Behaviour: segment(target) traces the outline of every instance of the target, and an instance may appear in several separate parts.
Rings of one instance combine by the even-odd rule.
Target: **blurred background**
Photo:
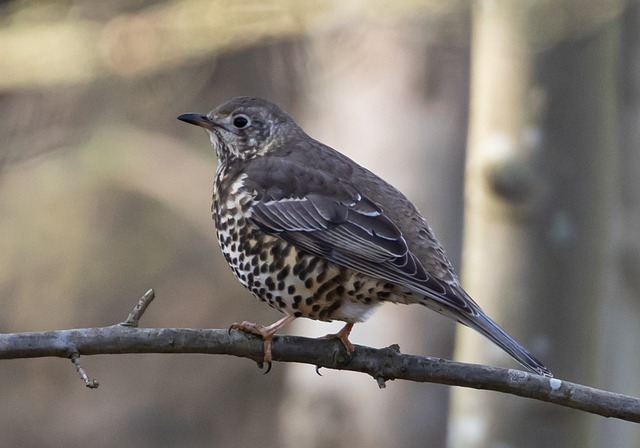
[[[111,325],[122,321],[145,290],[153,286],[158,296],[140,323],[145,326],[222,328],[242,319],[269,324],[281,315],[256,301],[235,281],[216,244],[209,206],[216,161],[205,133],[174,118],[184,112],[204,112],[238,94],[261,96],[283,106],[310,135],[342,151],[395,185],[415,202],[430,222],[471,295],[506,329],[546,363],[557,377],[640,397],[640,63],[640,4],[622,0],[428,1],[132,0],[0,1],[0,333]],[[128,355],[83,358],[83,367],[102,384],[98,390],[86,390],[69,361],[56,358],[0,362],[0,446],[81,447],[277,446],[294,447],[640,447],[640,427],[518,397],[435,385],[391,382],[381,391],[372,379],[360,374],[324,371],[318,377],[312,366],[276,364],[266,377],[249,360],[205,355]],[[422,308],[386,305],[368,323],[354,327],[353,343],[382,347],[398,342],[403,352],[519,367],[480,336]],[[338,329],[338,323],[296,322],[285,332],[317,337]]]

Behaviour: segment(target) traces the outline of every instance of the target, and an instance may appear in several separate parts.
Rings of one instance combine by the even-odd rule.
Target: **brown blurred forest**
[[[282,105],[310,135],[342,151],[403,190],[425,214],[473,297],[501,324],[542,359],[558,377],[640,397],[640,113],[640,5],[634,1],[574,0],[477,1],[415,0],[363,2],[272,0],[238,2],[197,0],[33,1],[0,1],[0,333],[111,325],[124,319],[141,294],[153,286],[158,297],[142,319],[142,326],[223,328],[236,321],[274,322],[280,314],[254,301],[233,278],[216,245],[209,207],[216,160],[205,134],[174,119],[183,112],[203,112],[237,95],[258,95]],[[0,362],[0,447],[85,447],[279,446],[294,447],[640,447],[640,427],[515,397],[427,384],[389,383],[384,391],[365,375],[324,371],[321,378],[308,366],[276,364],[266,377],[248,360],[207,355],[126,355],[83,358],[83,366],[102,383],[98,390],[86,390],[68,361],[55,358]],[[387,305],[352,333],[354,343],[377,346],[399,343],[403,352],[517,367],[483,338],[425,309]],[[296,321],[286,332],[317,337],[337,329],[338,325]]]

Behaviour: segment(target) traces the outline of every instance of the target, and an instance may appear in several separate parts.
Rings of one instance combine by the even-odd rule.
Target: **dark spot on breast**
[[[332,282],[328,281],[327,282],[321,283],[318,288],[316,292],[317,295],[320,296],[324,295],[327,291],[336,285]]]
[[[336,301],[332,303],[331,304],[331,305],[322,309],[319,313],[319,318],[322,320],[330,320],[333,313],[341,306],[341,302],[340,301]]]
[[[288,276],[290,272],[290,267],[288,266],[284,266],[278,273],[276,278],[278,279],[276,280],[282,280]]]
[[[312,256],[306,268],[309,272],[314,271],[320,258],[314,256],[313,258]]]
[[[327,310],[327,314],[331,314],[342,306],[340,301],[335,301],[335,302],[331,304]]]
[[[292,272],[294,276],[299,276],[299,274],[303,266],[301,262],[297,262],[294,266]]]
[[[251,255],[257,255],[261,253],[262,251],[261,247],[259,245],[255,244],[256,245],[252,245],[248,251],[248,254]]]
[[[269,252],[272,257],[273,258],[277,257],[279,252],[279,245],[276,244],[271,247]]]
[[[280,258],[276,258],[272,263],[270,267],[270,271],[273,272],[278,272],[282,270],[284,266],[285,260],[286,259]]]

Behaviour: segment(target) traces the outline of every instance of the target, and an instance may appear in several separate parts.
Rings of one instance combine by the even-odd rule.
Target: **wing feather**
[[[278,236],[308,252],[328,259],[338,264],[407,288],[441,303],[443,307],[475,314],[474,303],[467,303],[466,296],[457,292],[456,285],[428,273],[424,265],[410,249],[400,228],[384,211],[382,207],[355,189],[353,185],[342,181],[332,173],[288,159],[277,157],[262,157],[245,166],[246,179],[244,187],[254,195],[249,205],[252,221],[264,231]]]
[[[428,275],[419,259],[410,251],[402,233],[377,205],[359,194],[351,201],[338,201],[316,194],[311,194],[301,198],[286,198],[266,201],[254,200],[251,208],[253,221],[265,231],[279,236],[306,251],[330,259],[336,263],[408,288],[417,292],[427,295],[444,304],[475,314],[474,310],[443,281]]]

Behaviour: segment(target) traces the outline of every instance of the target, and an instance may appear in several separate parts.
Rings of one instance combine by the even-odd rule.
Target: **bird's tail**
[[[552,373],[538,360],[488,316],[484,312],[476,302],[458,285],[448,285],[444,289],[444,294],[432,294],[420,300],[421,304],[477,331],[510,355],[526,368],[539,375],[553,377]]]
[[[478,314],[470,316],[466,319],[462,319],[458,316],[460,322],[479,332],[497,345],[521,364],[528,369],[540,375],[549,377],[553,376],[549,369],[544,365],[490,318],[480,310]]]

